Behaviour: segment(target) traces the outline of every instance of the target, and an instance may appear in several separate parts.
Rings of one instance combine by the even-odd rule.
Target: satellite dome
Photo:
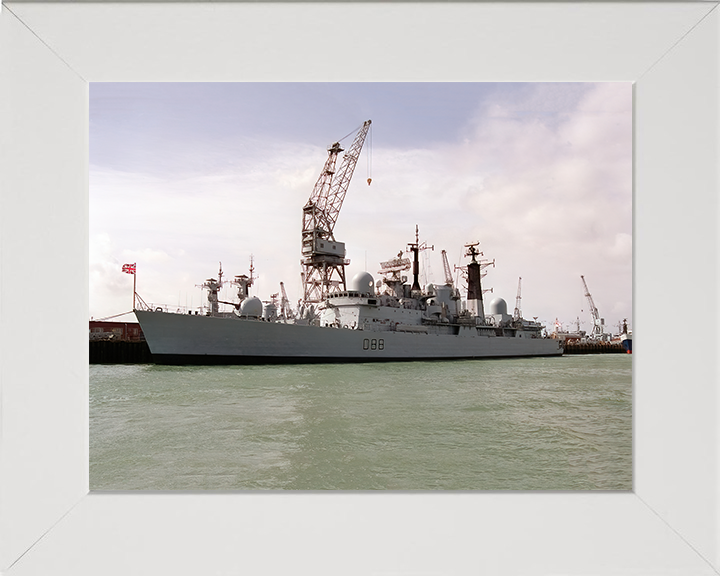
[[[349,290],[358,292],[360,293],[374,295],[374,280],[371,274],[367,272],[359,272],[354,276],[350,282]]]
[[[489,314],[498,314],[507,315],[507,302],[503,299],[498,297],[494,299],[490,302],[489,309]]]
[[[240,316],[256,317],[260,317],[263,312],[263,305],[261,300],[257,296],[253,296],[243,301],[240,307]]]

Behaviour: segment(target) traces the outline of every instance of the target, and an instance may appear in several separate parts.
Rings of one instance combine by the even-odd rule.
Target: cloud
[[[383,242],[397,236],[398,227],[406,229],[400,235],[406,243],[412,240],[407,212],[420,222],[422,237],[456,257],[463,243],[478,238],[488,256],[497,258],[498,267],[489,273],[486,282],[507,299],[514,294],[519,276],[537,279],[533,288],[543,303],[539,313],[548,320],[557,315],[570,319],[583,300],[578,276],[584,273],[595,280],[598,294],[607,293],[610,301],[622,290],[622,306],[613,312],[631,316],[632,193],[631,188],[631,95],[629,85],[596,85],[574,96],[575,107],[556,113],[551,105],[538,109],[533,102],[542,101],[543,86],[529,93],[527,99],[509,103],[495,103],[479,108],[462,142],[433,149],[393,150],[376,149],[375,166],[384,170],[374,181],[383,192],[359,211],[367,223],[375,210],[373,236]],[[432,269],[443,271],[437,255]]]
[[[631,317],[632,232],[631,161],[631,88],[629,84],[542,84],[494,87],[465,120],[465,125],[443,138],[391,146],[375,133],[372,149],[372,184],[367,186],[368,164],[365,150],[359,161],[336,228],[336,238],[346,243],[351,264],[348,277],[366,266],[375,276],[380,263],[412,243],[417,223],[421,237],[436,249],[427,256],[435,281],[443,281],[440,249],[447,250],[451,265],[459,263],[465,242],[480,240],[487,257],[497,259],[497,268],[489,270],[486,282],[513,307],[518,275],[523,277],[523,311],[547,320],[573,321],[584,305],[579,275],[585,274],[597,300],[607,306],[608,313]],[[282,280],[293,302],[300,296],[300,248],[301,212],[325,160],[327,142],[274,139],[245,133],[221,138],[193,137],[194,146],[181,145],[181,152],[173,156],[173,142],[164,141],[163,162],[138,164],[136,154],[126,167],[91,165],[91,309],[112,313],[128,299],[119,299],[124,278],[111,277],[121,260],[132,257],[142,264],[138,290],[155,301],[200,301],[200,291],[194,286],[216,272],[221,260],[228,276],[246,273],[252,253],[259,278],[254,292],[264,299],[277,291]],[[399,117],[408,112],[399,108],[394,114]]]

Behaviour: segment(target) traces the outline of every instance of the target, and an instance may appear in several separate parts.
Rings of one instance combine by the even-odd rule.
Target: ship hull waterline
[[[135,313],[141,326],[155,363],[177,365],[317,363],[353,363],[507,358],[562,355],[561,343],[554,339],[542,338],[493,336],[478,336],[474,327],[462,327],[457,335],[387,331],[359,330],[243,319],[136,310]]]

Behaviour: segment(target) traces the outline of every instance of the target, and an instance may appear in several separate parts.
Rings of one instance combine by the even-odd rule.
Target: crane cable
[[[363,128],[363,127],[362,123],[361,125],[354,129],[349,133],[345,136],[341,138],[337,141],[339,143],[346,139],[350,136],[355,134],[360,131],[359,130]]]
[[[367,154],[367,184],[370,185],[372,181],[371,173],[372,169],[372,129],[372,125],[371,125],[368,132],[367,139],[367,144],[366,148]],[[350,136],[356,133],[361,129],[362,129],[363,125],[361,125],[355,129],[345,136],[337,141],[339,143],[346,139]]]

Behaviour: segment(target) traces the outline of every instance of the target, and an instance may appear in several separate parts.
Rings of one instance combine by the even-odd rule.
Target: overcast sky
[[[365,269],[378,280],[379,262],[391,258],[413,241],[416,223],[421,239],[436,248],[421,255],[422,281],[444,283],[441,249],[447,251],[451,267],[465,262],[463,244],[478,240],[485,258],[496,260],[484,280],[487,301],[502,296],[512,313],[521,276],[523,317],[539,317],[551,330],[556,318],[567,328],[591,329],[591,319],[580,276],[584,275],[597,308],[611,331],[632,314],[632,88],[630,83],[569,84],[435,83],[91,83],[90,96],[90,315],[96,319],[132,309],[132,276],[121,272],[124,263],[137,263],[137,291],[148,304],[197,307],[205,302],[199,285],[217,274],[220,261],[226,278],[246,273],[253,254],[257,279],[251,293],[267,301],[283,281],[292,303],[302,296],[300,257],[302,211],[327,156],[326,147],[372,119],[372,126],[334,231],[337,240],[347,243],[348,278]],[[231,301],[236,291],[229,285],[220,296]]]

